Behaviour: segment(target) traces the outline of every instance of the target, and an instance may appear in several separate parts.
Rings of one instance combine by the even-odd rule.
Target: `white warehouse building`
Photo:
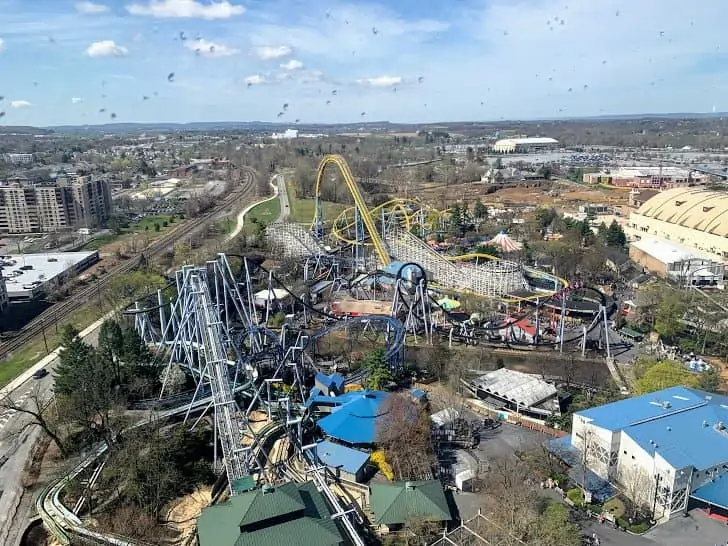
[[[509,138],[496,141],[492,148],[495,153],[525,153],[553,149],[558,147],[558,141],[552,138],[546,137],[532,137],[528,138]]]
[[[699,506],[728,514],[728,397],[684,387],[674,387],[668,389],[578,412],[573,417],[572,434],[558,441],[565,441],[564,446],[578,453],[579,460],[591,471],[601,478],[613,484],[656,521],[663,522],[675,516],[685,514],[690,507]]]

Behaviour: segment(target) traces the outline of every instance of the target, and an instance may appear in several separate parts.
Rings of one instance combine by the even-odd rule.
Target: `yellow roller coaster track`
[[[402,220],[402,228],[406,231],[411,231],[414,226],[420,224],[419,219],[421,212],[423,208],[428,218],[428,225],[421,227],[426,228],[433,229],[439,219],[449,213],[449,210],[441,211],[424,204],[417,200],[411,199],[396,198],[381,204],[369,210],[369,214],[376,223],[376,218],[384,209],[393,212],[398,211]],[[331,230],[332,235],[343,242],[350,244],[363,244],[366,246],[372,246],[371,242],[358,243],[345,234],[355,227],[355,222],[351,215],[354,209],[353,207],[349,207],[341,212],[333,222]],[[416,211],[411,213],[409,207],[417,207]]]
[[[372,243],[379,257],[381,263],[385,266],[390,265],[391,259],[382,239],[376,227],[366,203],[345,159],[339,155],[327,155],[319,165],[316,178],[315,194],[318,202],[320,199],[320,188],[326,167],[331,164],[337,166],[353,198],[362,220],[369,234]]]
[[[363,244],[374,247],[382,264],[386,266],[390,265],[391,259],[374,220],[374,215],[379,213],[384,209],[401,212],[404,223],[404,230],[410,231],[419,212],[409,213],[408,206],[414,205],[425,209],[428,216],[435,221],[450,212],[447,210],[441,211],[412,199],[393,199],[369,210],[360,189],[351,172],[345,159],[339,155],[327,155],[320,163],[317,171],[315,191],[316,199],[320,202],[320,188],[327,165],[333,164],[338,168],[354,200],[355,205],[370,236],[371,242],[364,243],[349,239],[343,232],[353,227],[354,223],[347,217],[347,213],[351,214],[352,208],[346,209],[337,217],[332,226],[332,234],[340,240],[349,244]],[[444,260],[452,262],[482,259],[500,261],[498,257],[482,253],[469,253],[464,255],[454,256],[443,256]],[[548,298],[555,295],[558,291],[541,293],[519,298],[498,298],[505,303],[516,303]],[[570,285],[565,279],[544,273],[532,268],[525,268],[533,275],[557,280],[564,289]],[[483,296],[463,289],[456,290],[441,287],[442,291]],[[315,229],[317,221],[324,219],[315,217],[312,224]],[[321,210],[317,208],[317,214],[322,214]]]

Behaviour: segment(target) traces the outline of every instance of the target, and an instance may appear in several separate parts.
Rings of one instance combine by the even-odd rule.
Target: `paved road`
[[[284,221],[286,217],[290,214],[290,206],[289,199],[287,193],[287,189],[284,176],[281,174],[275,175],[275,183],[277,184],[279,192],[280,208],[280,213],[277,221],[280,222]]]
[[[26,413],[3,409],[0,412],[0,456],[7,456],[8,460],[0,469],[0,489],[3,493],[0,497],[0,544],[6,545],[15,544],[15,538],[24,528],[28,521],[29,509],[33,504],[22,503],[24,490],[22,483],[24,469],[40,432],[36,426],[29,426],[31,419]],[[38,395],[44,399],[51,394],[53,383],[52,372],[58,363],[58,358],[45,367],[51,374],[41,379],[29,379],[9,396],[16,403],[33,410],[33,399]],[[98,342],[98,329],[88,335],[85,340],[94,345]]]

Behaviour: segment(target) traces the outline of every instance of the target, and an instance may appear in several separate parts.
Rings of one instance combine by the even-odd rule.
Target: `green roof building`
[[[423,520],[445,522],[453,520],[441,482],[437,480],[415,481],[370,484],[370,507],[374,517],[374,524],[387,530],[393,530],[406,523],[415,520]]]
[[[348,544],[338,525],[331,517],[331,511],[312,481],[301,484],[289,483],[276,487],[266,487],[234,496],[228,502],[205,509],[198,520],[198,536],[200,546],[309,546],[314,544],[318,546],[342,546]]]

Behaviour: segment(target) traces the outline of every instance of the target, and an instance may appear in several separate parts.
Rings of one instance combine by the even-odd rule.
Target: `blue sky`
[[[112,112],[118,122],[176,122],[221,120],[301,122],[488,120],[578,116],[625,113],[728,110],[728,41],[723,30],[728,19],[728,2],[721,0],[465,0],[356,0],[0,0],[0,110],[6,113],[1,123],[17,125],[92,124],[110,122]]]

